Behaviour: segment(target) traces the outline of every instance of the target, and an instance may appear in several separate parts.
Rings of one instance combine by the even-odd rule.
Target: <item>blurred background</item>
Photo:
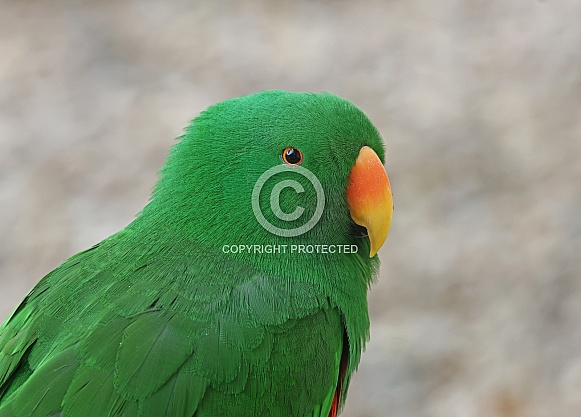
[[[42,276],[71,256],[124,227],[146,203],[166,153],[189,120],[207,106],[227,98],[266,89],[330,91],[356,103],[378,127],[387,144],[387,166],[395,196],[394,220],[388,241],[381,251],[382,275],[370,293],[371,340],[352,384],[344,416],[443,417],[548,417],[581,415],[581,7],[579,0],[500,0],[240,1],[0,1],[0,320],[4,319]]]

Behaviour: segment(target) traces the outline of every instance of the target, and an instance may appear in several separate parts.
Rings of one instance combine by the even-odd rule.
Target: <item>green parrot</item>
[[[75,254],[41,280],[0,328],[0,417],[213,416],[336,416],[343,405],[352,374],[356,368],[370,332],[366,294],[380,267],[376,254],[388,235],[393,207],[391,189],[384,165],[384,149],[380,134],[365,115],[350,102],[328,93],[301,93],[266,91],[214,104],[194,119],[170,151],[149,203],[127,227],[85,251]]]

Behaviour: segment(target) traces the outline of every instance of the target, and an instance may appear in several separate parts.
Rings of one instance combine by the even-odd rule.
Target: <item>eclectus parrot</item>
[[[89,249],[75,255],[44,277],[0,328],[0,417],[104,417],[108,416],[179,417],[233,416],[336,416],[343,405],[351,376],[358,364],[370,330],[366,294],[380,267],[376,254],[389,232],[393,207],[391,189],[384,167],[384,150],[380,134],[364,114],[350,102],[328,93],[298,93],[267,91],[214,104],[195,118],[172,148],[148,204],[130,225]],[[309,217],[315,221],[300,229]]]

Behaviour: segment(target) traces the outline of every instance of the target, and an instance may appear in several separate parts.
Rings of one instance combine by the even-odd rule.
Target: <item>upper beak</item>
[[[393,199],[389,180],[386,172],[377,154],[369,146],[363,146],[349,176],[349,184],[347,188],[347,198],[351,216],[355,223],[366,228],[371,244],[369,257],[373,257],[384,243],[390,228],[393,210]]]

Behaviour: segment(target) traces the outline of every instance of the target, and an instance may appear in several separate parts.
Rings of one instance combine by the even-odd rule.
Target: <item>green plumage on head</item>
[[[0,329],[0,417],[213,416],[331,416],[337,413],[368,336],[367,291],[379,268],[375,248],[383,244],[391,219],[391,190],[383,168],[384,150],[379,133],[363,113],[347,101],[327,93],[296,93],[270,91],[228,100],[210,107],[194,120],[170,152],[149,203],[129,226],[89,249],[74,256],[42,279]]]

